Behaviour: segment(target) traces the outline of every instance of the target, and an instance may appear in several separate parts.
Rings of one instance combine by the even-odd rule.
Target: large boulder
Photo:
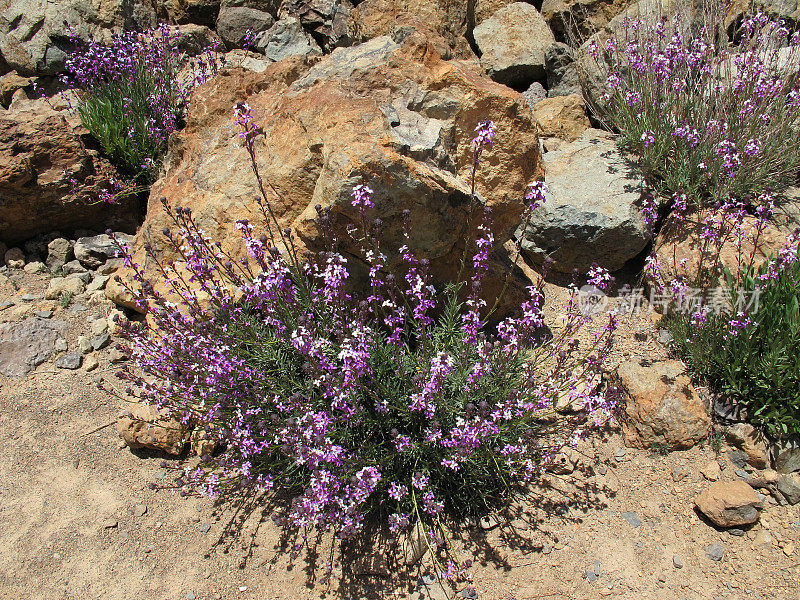
[[[643,199],[646,189],[642,178],[633,165],[617,148],[612,135],[598,130],[588,129],[574,142],[544,155],[545,179],[548,189],[546,203],[534,212],[526,228],[517,233],[521,237],[523,251],[530,260],[540,264],[548,257],[553,261],[553,269],[563,273],[571,273],[574,268],[586,273],[594,261],[613,272],[644,249],[649,239],[649,234],[641,213]]]
[[[753,524],[758,520],[763,504],[755,490],[743,480],[727,482],[723,481],[713,483],[696,498],[694,502],[697,509],[718,527],[727,528]]]
[[[572,95],[558,96],[542,99],[532,106],[532,112],[537,125],[540,136],[545,137],[556,137],[571,142],[576,140],[587,130],[591,128],[591,124],[587,115],[585,103],[581,95],[573,94]]]
[[[364,42],[379,36],[392,35],[399,29],[414,29],[425,35],[441,56],[448,59],[452,55],[462,58],[474,58],[474,54],[465,36],[469,22],[469,8],[472,2],[455,2],[451,0],[408,0],[400,4],[394,0],[364,0],[355,7],[350,15],[349,34],[354,43]]]
[[[625,411],[627,419],[623,426],[626,444],[640,448],[655,448],[671,450],[688,449],[708,438],[711,422],[707,411],[691,382],[684,364],[676,360],[669,360],[652,363],[636,360],[629,360],[618,366],[617,373],[626,395]]]
[[[258,227],[264,223],[254,198],[259,195],[246,150],[242,147],[232,115],[234,102],[248,100],[255,121],[264,127],[266,143],[258,142],[257,161],[263,179],[269,182],[270,200],[281,226],[293,226],[304,248],[314,251],[324,248],[314,206],[330,207],[332,227],[345,252],[357,256],[360,252],[347,233],[348,225],[358,221],[358,210],[352,206],[352,188],[363,183],[376,190],[370,216],[383,220],[384,248],[391,252],[404,243],[402,232],[403,210],[410,211],[410,244],[420,257],[430,259],[432,276],[440,282],[455,278],[470,224],[476,224],[481,208],[470,204],[470,169],[474,128],[483,119],[493,119],[498,131],[494,147],[486,152],[476,177],[476,193],[491,207],[496,245],[492,268],[484,283],[484,291],[493,301],[507,273],[505,243],[519,223],[526,184],[542,176],[538,140],[528,107],[519,93],[492,81],[471,64],[456,60],[444,61],[420,35],[413,35],[401,42],[383,36],[356,47],[337,49],[296,80],[286,75],[287,61],[275,63],[262,74],[230,70],[197,89],[184,131],[174,137],[165,176],[154,185],[143,230],[160,252],[165,246],[157,237],[170,222],[158,199],[190,207],[197,222],[235,256],[242,256],[241,242],[232,230],[236,219],[247,218]],[[507,298],[513,302],[522,282],[512,279]],[[396,253],[389,254],[391,266],[400,262]],[[146,236],[140,235],[136,244],[140,251]]]
[[[272,28],[256,36],[253,46],[254,50],[263,53],[269,60],[278,61],[293,56],[317,56],[323,53],[313,38],[303,28],[299,20],[293,16],[278,21]]]
[[[468,16],[473,27],[492,17],[497,11],[516,1],[517,0],[474,0],[474,2],[469,2],[467,8],[469,12]]]
[[[17,70],[20,75],[50,75],[60,73],[64,67],[64,60],[73,47],[70,37],[74,35],[81,39],[108,39],[112,33],[125,29],[143,29],[155,24],[155,13],[148,1],[136,3],[135,11],[128,0],[0,0],[0,54],[11,69]]]
[[[473,30],[474,39],[481,53],[480,63],[494,80],[512,86],[526,88],[534,81],[545,81],[545,50],[556,41],[549,27],[540,14],[532,5],[522,2],[516,2],[499,10],[490,18],[484,21]]]
[[[354,6],[349,0],[285,0],[282,4],[278,16],[298,19],[304,28],[320,42],[323,48],[328,52],[338,46],[350,45],[350,17]]]
[[[552,30],[557,39],[561,42],[567,42],[582,41],[601,30],[616,16],[632,3],[632,0],[543,0],[541,7],[541,14]]]
[[[110,188],[110,180],[117,174],[112,166],[94,151],[86,147],[81,137],[82,127],[65,111],[54,110],[44,101],[27,101],[13,104],[8,111],[0,111],[0,239],[12,243],[55,230],[68,231],[72,229],[94,227],[133,230],[138,216],[135,198],[127,198],[114,205],[99,202],[99,191]]]
[[[278,2],[263,2],[259,0],[223,0],[216,22],[216,30],[218,34],[229,48],[242,47],[248,34],[254,35],[267,30],[275,24]]]
[[[0,324],[0,375],[8,377],[19,377],[23,376],[45,361],[53,354],[56,340],[61,336],[66,327],[66,323],[62,321],[35,319],[28,319],[18,323]]]

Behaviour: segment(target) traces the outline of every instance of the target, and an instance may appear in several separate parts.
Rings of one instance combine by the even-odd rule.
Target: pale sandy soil
[[[331,576],[326,582],[324,565],[330,556],[324,539],[315,562],[305,553],[292,562],[281,548],[281,535],[259,505],[246,512],[242,523],[231,506],[215,508],[210,500],[179,497],[167,491],[151,491],[147,484],[169,475],[160,465],[165,456],[121,449],[114,425],[92,431],[113,421],[121,408],[118,401],[95,388],[98,376],[114,380],[107,349],[99,351],[100,368],[93,372],[56,370],[52,357],[25,378],[0,378],[0,599],[204,600],[214,598],[251,600],[399,598],[443,597],[440,590],[421,596],[416,581],[430,569],[426,559],[412,569],[399,569],[390,561],[385,573],[374,575],[353,560],[353,553],[334,552]],[[477,527],[462,533],[454,542],[462,559],[473,557],[474,587],[480,599],[503,600],[624,598],[636,600],[751,599],[787,600],[800,598],[800,507],[778,506],[768,501],[760,522],[740,537],[709,527],[692,509],[692,499],[707,485],[698,470],[716,455],[709,446],[663,456],[627,449],[623,457],[615,456],[623,441],[613,428],[584,445],[582,467],[569,476],[551,476],[524,502],[516,504],[509,523],[486,532]],[[643,318],[622,324],[627,343],[617,350],[617,360],[629,355],[653,358],[663,353],[651,322]],[[108,312],[109,305],[88,305],[85,313],[37,300],[35,309],[50,308],[69,325],[64,337],[74,350],[78,334],[88,332],[87,315]],[[0,284],[0,301],[28,292],[41,296],[46,286],[46,276],[24,274],[19,291]],[[705,556],[705,547],[716,542],[725,548],[725,558],[715,563]],[[689,469],[687,478],[673,482],[672,470],[681,465]],[[0,321],[22,319],[10,309],[0,312]],[[621,514],[630,512],[642,523],[636,528]],[[737,478],[729,462],[722,479]],[[387,553],[380,543],[370,556]],[[586,571],[599,574],[594,582],[587,581]],[[763,543],[763,530],[769,530],[771,541]]]

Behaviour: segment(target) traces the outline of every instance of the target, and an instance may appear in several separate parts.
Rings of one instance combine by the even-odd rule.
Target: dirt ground
[[[356,552],[330,552],[330,541],[322,538],[314,553],[290,557],[290,544],[269,518],[269,508],[257,505],[242,511],[148,487],[171,476],[168,466],[177,466],[183,460],[121,447],[114,421],[121,407],[118,401],[96,387],[100,377],[114,383],[113,346],[96,352],[100,367],[93,371],[57,369],[52,357],[23,378],[0,377],[0,599],[227,600],[446,598],[444,590],[424,585],[432,571],[427,556],[412,568],[397,568],[383,544],[375,540],[366,560]],[[786,600],[800,598],[800,506],[779,506],[768,496],[759,523],[735,535],[712,527],[695,513],[691,500],[708,484],[698,471],[717,456],[709,445],[663,455],[624,448],[619,432],[612,426],[585,443],[578,468],[571,475],[548,475],[530,495],[514,504],[508,517],[492,528],[473,527],[452,534],[459,557],[474,560],[472,584],[461,583],[451,596],[491,600],[576,599],[619,598],[641,600],[747,599]],[[112,306],[76,299],[64,310],[55,302],[42,300],[47,277],[17,272],[15,287],[0,273],[0,303],[8,297],[16,305],[0,311],[0,321],[34,319],[33,311],[54,310],[52,319],[66,322],[64,336],[73,351],[78,336],[89,331],[88,315],[106,315]],[[623,323],[624,343],[616,357],[663,355],[656,328],[647,319]],[[723,480],[738,478],[722,446]],[[714,542],[725,548],[721,561],[712,561],[705,551]],[[31,303],[20,300],[25,293],[35,297]]]

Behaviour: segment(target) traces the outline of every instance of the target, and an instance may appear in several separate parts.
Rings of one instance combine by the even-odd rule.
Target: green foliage
[[[73,297],[73,292],[63,292],[60,297],[60,305],[62,309],[67,307],[70,303]]]
[[[554,419],[555,411],[545,410],[505,423],[490,440],[483,440],[475,452],[461,460],[456,471],[442,463],[451,453],[433,439],[425,442],[431,431],[453,431],[466,426],[471,419],[486,418],[502,399],[513,397],[537,369],[549,371],[548,357],[557,341],[549,341],[536,348],[510,355],[490,354],[486,373],[477,386],[468,384],[472,368],[480,359],[477,346],[466,342],[462,326],[463,303],[458,300],[458,286],[450,285],[444,293],[443,311],[433,325],[428,340],[418,340],[400,347],[385,341],[375,345],[369,357],[369,369],[372,374],[371,385],[360,392],[363,410],[357,427],[341,427],[331,437],[331,442],[359,455],[366,462],[377,466],[386,481],[408,482],[411,473],[422,472],[430,479],[430,488],[443,503],[446,514],[457,518],[478,517],[497,507],[516,483],[521,465],[497,452],[508,445],[527,443],[538,448],[541,456],[559,450],[575,425],[566,414]],[[284,338],[280,338],[257,311],[244,307],[234,320],[227,322],[233,356],[263,376],[261,395],[265,400],[261,409],[271,412],[274,396],[315,398],[318,405],[311,410],[327,410],[331,401],[322,396],[304,357]],[[420,383],[428,374],[432,358],[438,356],[458,357],[438,396],[435,420],[427,419],[424,413],[407,409],[408,398],[419,390]],[[277,452],[260,457],[275,471],[275,463],[284,463],[281,468],[285,473],[294,472],[297,490],[308,484],[307,473],[297,467],[293,459]],[[408,486],[411,492],[403,508],[416,518],[422,510],[420,492]],[[550,372],[553,382],[552,405],[564,383],[556,381],[564,374]],[[397,508],[376,499],[372,511],[382,514]],[[403,451],[394,451],[401,437],[411,440],[410,446]],[[336,360],[337,347],[332,345],[328,353],[331,360]],[[382,402],[389,410],[379,410]]]
[[[697,376],[708,382],[713,389],[745,407],[753,420],[764,425],[770,434],[777,435],[800,432],[800,262],[795,261],[786,270],[779,272],[774,280],[765,284],[757,278],[767,272],[766,264],[757,272],[751,268],[740,273],[739,286],[748,293],[760,287],[758,308],[749,315],[751,321],[736,333],[732,329],[730,314],[711,314],[703,326],[692,325],[690,316],[685,314],[670,314],[666,322],[674,338],[677,352],[685,359]],[[740,298],[734,287],[734,278],[727,272],[728,286],[735,298]]]
[[[77,109],[83,124],[102,147],[112,162],[129,175],[136,175],[148,170],[148,177],[152,177],[155,169],[166,149],[166,138],[153,135],[153,120],[155,116],[149,101],[157,88],[158,79],[140,67],[134,80],[120,79],[109,83],[85,96]],[[175,98],[169,98],[176,112],[179,108],[174,103]]]

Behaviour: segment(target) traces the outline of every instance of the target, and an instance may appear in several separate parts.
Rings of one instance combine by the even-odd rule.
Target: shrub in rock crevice
[[[183,494],[198,493],[213,496],[248,489],[289,499],[284,510],[273,515],[280,524],[303,531],[333,529],[340,538],[354,537],[368,518],[387,525],[395,535],[421,524],[430,543],[445,543],[440,530],[448,520],[477,517],[501,505],[513,492],[537,475],[560,451],[601,420],[610,401],[609,392],[600,390],[600,368],[611,345],[614,317],[582,346],[577,337],[589,318],[579,312],[576,294],[571,298],[564,327],[554,336],[544,335],[542,280],[531,286],[528,301],[490,332],[485,323],[492,311],[479,294],[493,240],[486,211],[473,244],[466,246],[460,279],[439,290],[430,283],[427,260],[418,260],[406,245],[399,249],[404,264],[398,272],[387,271],[380,221],[371,219],[372,193],[366,182],[353,190],[353,201],[361,220],[348,229],[369,267],[369,286],[358,295],[348,287],[348,261],[329,234],[327,249],[315,256],[298,257],[293,233],[279,226],[266,195],[271,183],[261,179],[254,156],[263,131],[254,124],[248,106],[239,104],[235,113],[261,192],[266,231],[257,233],[245,219],[236,223],[250,258],[235,261],[199,229],[188,209],[165,207],[175,225],[163,232],[179,259],[163,262],[148,245],[149,259],[159,274],[159,282],[149,281],[141,267],[127,260],[136,275],[140,308],[147,311],[146,323],[127,325],[133,364],[119,375],[130,382],[129,392],[157,405],[182,422],[203,430],[220,449],[217,455],[181,472],[174,484]],[[492,122],[482,122],[473,141],[474,170],[496,134]],[[544,200],[544,185],[536,181],[527,189],[528,213]],[[328,213],[320,210],[319,226],[330,233]],[[600,285],[609,279],[605,271],[592,273]],[[453,563],[442,572],[454,575]]]

